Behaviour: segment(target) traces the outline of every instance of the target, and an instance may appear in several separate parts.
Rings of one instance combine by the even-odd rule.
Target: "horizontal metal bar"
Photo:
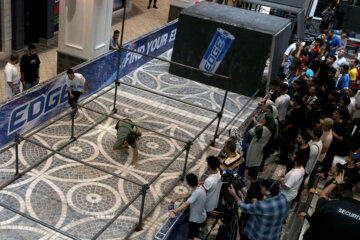
[[[85,102],[81,104],[85,105],[104,95],[106,93],[110,91],[115,88],[115,85],[113,85],[113,86],[106,90],[101,92],[101,93],[94,97],[90,99],[87,98]]]
[[[238,116],[247,106],[250,102],[251,101],[253,101],[257,94],[258,94],[259,90],[260,89],[256,90],[254,94],[251,97],[241,108],[234,116],[226,125],[219,133],[218,135],[220,136],[228,127]]]
[[[70,238],[76,240],[80,240],[80,239],[70,234],[52,226],[33,217],[17,210],[0,202],[0,206],[6,209],[24,217],[45,227],[50,229],[54,231]]]
[[[19,136],[19,138],[29,142],[40,147],[48,150],[67,158],[85,165],[89,167],[93,168],[108,174],[135,184],[139,186],[142,186],[143,184],[137,182],[117,174],[101,168],[89,163],[78,159],[69,155],[53,149],[51,148],[38,143],[28,138],[21,136]]]
[[[218,115],[210,121],[195,137],[190,141],[193,142],[202,134],[203,134],[203,132],[211,126],[214,122],[215,121],[220,117]]]
[[[153,94],[161,96],[172,100],[176,101],[192,106],[208,111],[216,113],[218,113],[218,111],[211,109],[195,104],[179,99],[178,99],[174,97],[169,96],[165,94],[148,89],[138,86],[121,81],[121,84],[124,85],[131,87],[148,92],[152,93]]]
[[[188,141],[183,139],[182,139],[172,136],[167,135],[162,133],[157,132],[151,129],[140,125],[132,122],[131,124],[139,128],[141,128],[159,135],[169,138],[185,143]],[[122,121],[126,119],[119,118],[115,116],[102,112],[95,110],[80,104],[77,104],[78,107],[83,108],[87,110],[92,111],[99,114],[118,120]]]
[[[190,66],[180,63],[169,60],[162,58],[150,55],[140,52],[130,49],[122,47],[121,48],[121,49],[134,53],[145,56],[150,58],[155,59],[172,64],[180,66],[186,68],[196,71],[204,73],[217,77],[224,79],[231,79],[231,77],[227,76],[226,76],[219,74],[214,73],[203,70]]]
[[[20,178],[28,172],[40,165],[42,163],[50,157],[54,155],[55,153],[53,152],[47,155],[43,158],[35,163],[31,166],[23,171],[19,173],[19,175],[14,177],[0,186],[0,190],[4,189],[6,187],[11,184],[15,181]],[[95,123],[93,125],[86,129],[77,136],[79,137],[85,134],[97,125],[99,124],[107,118],[105,117]],[[57,151],[59,151],[66,147],[73,142],[73,140],[68,142],[67,142],[57,148]]]
[[[150,185],[154,182],[155,182],[158,177],[166,170],[167,170],[167,168],[180,156],[186,149],[186,145],[182,150],[178,152],[170,162],[164,166],[162,170],[154,177],[149,181],[148,185]]]
[[[1,154],[6,151],[15,146],[17,144],[13,143],[9,145],[3,149],[0,150],[0,154]]]
[[[126,209],[128,209],[131,204],[136,201],[136,200],[141,194],[141,189],[138,194],[129,202],[110,220],[95,236],[91,238],[91,240],[95,240],[117,219]]]

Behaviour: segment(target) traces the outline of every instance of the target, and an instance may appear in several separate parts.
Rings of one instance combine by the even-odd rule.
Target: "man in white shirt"
[[[21,77],[19,71],[16,66],[18,62],[18,55],[14,52],[13,55],[12,53],[8,62],[5,66],[4,71],[5,84],[6,94],[8,99],[12,98],[16,94],[20,93],[20,81]]]
[[[339,53],[336,60],[333,64],[333,66],[337,71],[336,75],[335,76],[336,79],[338,79],[340,72],[340,67],[344,64],[348,65],[348,63],[345,57],[346,53],[346,50],[343,48],[342,47],[339,51]]]
[[[69,105],[73,108],[75,108],[78,100],[83,93],[87,94],[88,91],[87,82],[83,75],[79,73],[74,73],[73,69],[68,69],[67,71],[67,75],[65,79],[68,89],[68,95],[69,99],[68,101]]]
[[[198,186],[198,179],[195,174],[189,173],[186,177],[186,181],[188,185],[191,189],[191,193],[184,194],[172,200],[171,203],[174,204],[178,199],[189,198],[177,208],[172,211],[169,216],[171,218],[175,218],[177,213],[185,209],[190,206],[189,224],[189,228],[188,239],[193,239],[199,236],[200,230],[201,225],[205,222],[206,218],[205,201],[206,203],[206,192],[204,186]]]
[[[278,114],[279,122],[282,123],[284,122],[286,117],[287,109],[290,103],[290,97],[289,95],[285,93],[287,89],[287,84],[283,83],[277,87],[277,90],[280,96],[276,98],[275,103],[275,107],[277,108],[278,112]]]
[[[312,129],[308,129],[308,133],[312,139],[308,143],[310,150],[309,158],[306,164],[305,169],[305,175],[301,185],[298,192],[298,197],[297,195],[296,200],[299,200],[300,198],[301,193],[304,187],[304,183],[306,178],[309,176],[308,189],[310,189],[313,185],[316,176],[317,170],[314,166],[318,167],[317,163],[321,154],[322,149],[323,145],[321,139],[323,132],[321,127],[315,127]]]
[[[303,180],[305,172],[304,168],[298,163],[298,160],[296,156],[296,153],[294,153],[291,158],[291,159],[294,163],[294,167],[284,176],[282,176],[278,177],[278,181],[282,189],[282,193],[285,195],[289,205],[288,204],[289,208],[291,203],[294,200],[297,195],[298,191],[299,188]]]
[[[288,69],[289,67],[292,63],[294,59],[294,56],[292,55],[300,46],[301,43],[301,46],[305,46],[305,42],[301,42],[303,41],[300,39],[297,40],[297,41],[289,46],[284,53],[283,57],[283,61],[282,62],[281,67],[284,67],[284,72],[287,76],[288,72]]]
[[[205,189],[206,193],[206,201],[205,208],[208,213],[212,211],[217,207],[220,194],[221,187],[222,185],[220,171],[219,172],[220,163],[218,158],[214,156],[208,156],[207,159],[208,169],[210,174],[206,179],[203,185]]]

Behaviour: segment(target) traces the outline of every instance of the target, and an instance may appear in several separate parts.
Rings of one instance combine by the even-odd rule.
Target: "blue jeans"
[[[31,83],[26,83],[24,87],[23,86],[23,91],[27,90],[37,85],[38,83],[39,82],[35,81]]]

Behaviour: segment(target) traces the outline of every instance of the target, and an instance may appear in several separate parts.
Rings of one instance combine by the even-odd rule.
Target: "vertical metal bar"
[[[182,182],[185,178],[187,164],[189,152],[191,147],[192,143],[190,140],[189,143],[188,141],[185,147],[186,151],[186,153],[185,160],[183,170],[183,172],[181,176],[181,178]]]
[[[15,137],[15,166],[16,164],[15,168],[16,166],[15,172],[15,176],[18,176],[19,174],[19,153],[18,146],[20,142],[18,133]]]
[[[126,4],[127,4],[126,0],[124,0],[123,3],[124,8],[123,9],[122,27],[120,35],[120,44],[118,52],[117,70],[115,84],[115,90],[113,108],[112,110],[114,114],[115,113],[117,112],[116,106],[117,96],[118,87],[120,86],[119,75],[121,62],[121,58],[123,41],[124,30],[126,14]]]
[[[140,231],[143,230],[142,226],[143,222],[143,218],[144,208],[145,201],[147,190],[149,189],[149,185],[147,184],[143,185],[143,186],[141,190],[142,198],[141,206],[140,210],[139,221],[136,227],[136,231]]]
[[[218,136],[218,132],[219,128],[223,113],[228,93],[228,90],[226,90],[225,93],[221,109],[219,113],[218,112],[218,117],[219,117],[217,125],[213,139],[211,143],[212,146],[216,145],[215,144],[216,138],[220,137]]]
[[[77,105],[76,108],[73,109],[71,113],[71,135],[70,140],[74,141],[75,140],[77,139],[74,136],[74,132],[75,116],[78,109]]]

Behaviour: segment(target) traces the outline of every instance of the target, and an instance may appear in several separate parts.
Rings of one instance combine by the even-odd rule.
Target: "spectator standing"
[[[16,94],[20,93],[20,74],[16,66],[18,62],[18,55],[14,52],[13,55],[12,53],[8,62],[5,66],[4,71],[5,84],[6,94],[8,99],[12,98]]]
[[[333,67],[333,63],[336,61],[336,57],[332,55],[331,55],[327,57],[326,61],[322,61],[320,64],[320,67],[315,75],[317,77],[316,84],[319,86],[323,86],[326,79],[328,77],[329,69]]]
[[[112,37],[110,39],[109,50],[118,50],[119,48],[119,38],[120,32],[119,30],[115,30]]]
[[[291,44],[286,50],[283,55],[283,60],[281,65],[284,69],[284,72],[287,76],[288,74],[288,69],[289,67],[292,63],[295,57],[294,57],[296,52],[297,52],[301,44],[303,47],[305,44],[306,43],[301,41],[303,40],[299,39],[295,42],[296,43]]]
[[[346,58],[345,59],[346,51],[344,48],[341,48],[339,51],[337,58],[333,65],[333,67],[336,69],[337,73],[336,71],[336,76],[335,76],[337,79],[340,73],[340,67],[344,64],[348,65]]]
[[[275,130],[275,124],[273,116],[270,114],[266,114],[263,118],[261,123],[249,130],[249,133],[252,137],[247,153],[246,162],[246,167],[260,167],[263,157],[263,150],[266,145],[271,137],[272,134]],[[256,121],[256,117],[254,117],[253,119],[254,123]]]
[[[217,157],[213,156],[208,156],[207,160],[209,175],[206,179],[203,185],[206,191],[206,202],[205,207],[206,211],[208,214],[212,211],[218,206],[218,202],[221,188],[222,184],[221,180],[221,176],[219,170],[220,165],[219,160]]]
[[[348,38],[347,39],[348,33],[346,31],[342,31],[340,38],[343,50],[344,49],[346,49],[347,42]]]
[[[156,5],[157,0],[154,0],[153,8],[157,9],[158,7]],[[149,0],[148,9],[150,9],[152,1],[153,0]]]
[[[289,207],[291,203],[295,198],[297,196],[298,190],[302,182],[304,177],[305,171],[302,165],[300,165],[299,160],[296,153],[294,153],[291,158],[294,164],[294,167],[288,172],[287,172],[285,176],[280,176],[278,177],[278,181],[280,185],[282,188],[282,193],[285,195],[288,202],[288,207]]]
[[[329,24],[334,22],[335,18],[335,9],[333,4],[331,4],[321,13],[322,17],[322,20],[319,26],[320,31],[323,32],[324,30],[328,30],[329,26]]]
[[[333,138],[325,157],[323,161],[323,172],[328,172],[330,169],[335,155],[341,156],[344,157],[348,155],[349,149],[347,138],[347,134],[348,130],[347,126],[344,122],[343,119],[343,115],[344,117],[346,109],[339,108],[334,111],[333,116],[334,123],[332,131]]]
[[[336,35],[335,35],[333,30],[332,29],[328,31],[327,38],[328,41],[330,46],[330,50],[329,55],[335,55],[338,48],[342,47],[340,38]]]
[[[39,71],[40,65],[40,61],[38,56],[36,53],[36,46],[35,46],[31,44],[28,47],[28,53],[22,56],[20,63],[21,79],[21,80],[23,87],[23,91],[24,91],[31,88],[35,86],[39,83],[40,79]]]
[[[263,193],[266,197],[266,199],[258,201],[254,203],[247,204],[240,199],[236,193],[235,189],[231,185],[229,188],[229,192],[234,198],[242,212],[250,215],[250,216],[246,224],[245,228],[241,237],[242,240],[254,240],[252,239],[261,240],[273,240],[280,239],[281,231],[283,223],[287,217],[288,211],[287,204],[287,200],[284,194],[279,193],[279,187],[275,180],[267,179],[260,183],[262,195]]]
[[[220,166],[221,170],[226,170],[231,169],[237,172],[242,161],[241,155],[240,154],[236,152],[236,142],[232,140],[230,140],[225,142],[225,146],[224,148],[226,156],[225,158],[220,159]]]
[[[206,198],[206,192],[203,186],[198,186],[198,179],[195,174],[189,173],[186,177],[186,181],[191,190],[190,193],[184,194],[172,200],[171,203],[174,204],[179,199],[189,198],[177,208],[173,210],[170,214],[170,218],[175,218],[177,213],[185,209],[190,206],[189,225],[188,239],[192,239],[197,238],[200,232],[200,228],[206,219],[206,212],[205,208]]]
[[[87,94],[88,91],[87,82],[83,75],[79,73],[74,73],[73,69],[68,69],[67,71],[67,75],[65,79],[68,89],[68,101],[69,105],[73,108],[75,108],[78,101],[78,100],[83,93]]]
[[[319,160],[323,146],[323,144],[321,140],[322,133],[322,128],[318,127],[314,127],[316,128],[310,129],[309,128],[308,132],[311,137],[312,138],[310,142],[309,141],[310,153],[309,158],[305,167],[305,175],[302,184],[299,189],[298,196],[299,197],[304,187],[304,183],[305,179],[309,176],[309,179],[308,188],[312,187],[317,171],[318,170],[314,170],[316,165]]]
[[[247,180],[250,184],[250,186],[248,190],[247,191],[245,199],[245,203],[249,204],[251,203],[255,203],[260,200],[262,200],[264,195],[262,194],[260,185],[260,181],[258,178],[258,171],[257,167],[251,167],[246,170],[245,175]],[[239,222],[240,222],[239,227],[240,225],[240,236],[244,229],[248,220],[250,216],[250,215],[245,213],[241,213],[241,216]]]
[[[351,86],[355,85],[355,82],[357,78],[358,72],[357,68],[355,67],[359,64],[359,60],[357,58],[353,58],[353,60],[352,58],[349,64],[349,73],[348,71],[349,75],[351,84]]]
[[[277,108],[278,112],[279,123],[282,124],[285,120],[288,107],[290,103],[290,97],[286,92],[288,85],[284,83],[281,83],[277,88],[277,92],[279,93],[279,97],[276,98],[275,103],[275,107]]]
[[[349,66],[347,65],[342,65],[340,69],[340,74],[341,72],[342,76],[337,83],[337,85],[335,89],[339,91],[345,89],[349,88],[350,80],[349,73],[348,75]]]
[[[302,106],[304,105],[303,101],[303,97],[298,95],[295,95],[291,100],[293,107],[286,118],[286,122],[284,127],[282,130],[282,135],[280,139],[280,156],[279,154],[280,159],[279,159],[278,163],[282,164],[286,164],[288,161],[288,155],[290,146],[294,144],[296,138],[300,130],[303,126],[305,114],[305,108]]]
[[[360,182],[352,189],[353,197],[349,199],[339,199],[327,200],[327,195],[333,191],[338,184],[344,184],[344,178],[343,174],[339,174],[332,183],[323,190],[317,203],[315,211],[311,218],[310,227],[304,235],[304,240],[311,240],[315,239],[317,240],[340,239],[357,239],[360,235]]]

